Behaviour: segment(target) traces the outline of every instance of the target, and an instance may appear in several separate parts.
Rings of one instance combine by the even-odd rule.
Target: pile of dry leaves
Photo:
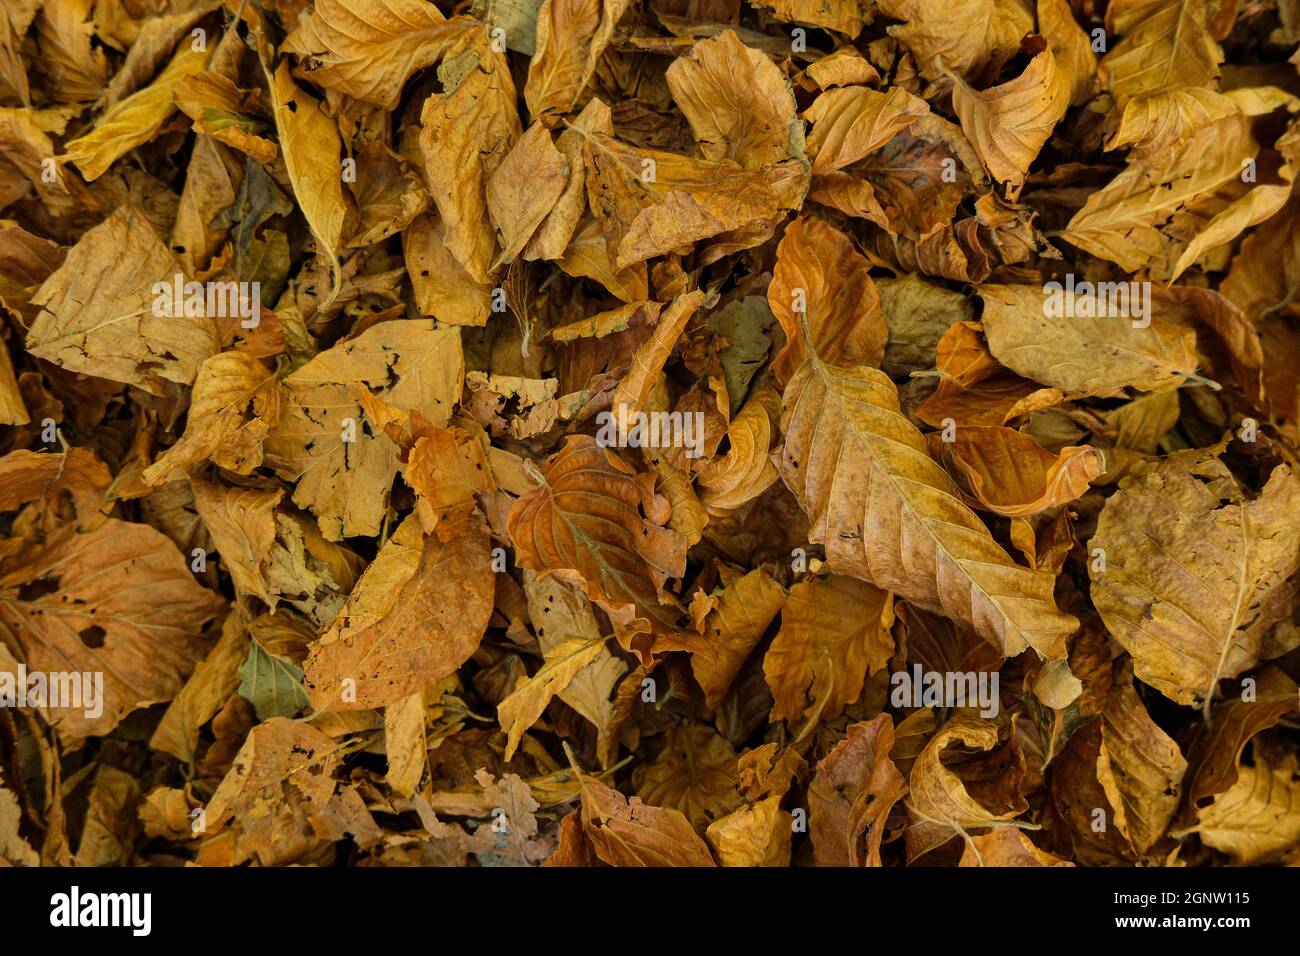
[[[1200,865],[1300,863],[1300,478],[1300,199],[1292,195],[1300,154],[1300,6],[1290,0],[472,0],[5,0],[0,18],[0,708],[0,863],[60,865]]]

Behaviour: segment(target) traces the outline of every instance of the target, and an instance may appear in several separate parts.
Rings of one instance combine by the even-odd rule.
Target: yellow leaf
[[[925,439],[901,412],[895,386],[888,377],[874,368],[839,368],[812,356],[796,373],[785,391],[782,429],[786,439],[777,459],[778,471],[811,519],[810,541],[825,545],[829,568],[875,584],[927,609],[936,610],[972,627],[1009,657],[1031,646],[1049,661],[1065,658],[1065,638],[1077,628],[1076,618],[1058,611],[1052,596],[1053,574],[1027,570],[1013,563],[981,521],[961,502],[956,487],[928,453]]]
[[[1263,862],[1271,855],[1295,845],[1300,839],[1300,784],[1297,780],[1298,763],[1295,754],[1284,754],[1277,758],[1267,757],[1256,748],[1253,766],[1240,766],[1238,781],[1227,791],[1215,797],[1212,803],[1199,811],[1199,822],[1195,830],[1206,845],[1231,855],[1238,865],[1251,865]]]
[[[1072,299],[1068,289],[1057,289],[1054,294],[1037,286],[984,285],[979,290],[985,306],[983,322],[992,355],[1018,374],[1075,395],[1114,395],[1127,386],[1148,392],[1178,388],[1197,368],[1196,337],[1192,328],[1152,302],[1143,307],[1142,283],[1119,282],[1106,291],[1093,286],[1094,295],[1077,288]],[[1096,308],[1101,296],[1107,296],[1108,308]],[[1056,303],[1061,305],[1060,316],[1048,316]]]
[[[34,354],[70,370],[133,384],[160,395],[168,382],[192,384],[203,361],[218,351],[217,333],[211,320],[201,315],[172,317],[156,314],[154,284],[172,286],[177,277],[183,277],[179,266],[141,211],[125,203],[103,222],[88,231],[69,252],[62,266],[46,280],[31,301],[42,309],[27,334],[27,349]]]
[[[784,867],[790,864],[792,836],[792,815],[780,807],[781,796],[773,795],[752,805],[744,805],[709,824],[705,836],[723,867]]]
[[[92,181],[103,175],[114,162],[134,148],[152,139],[175,108],[174,96],[177,86],[187,77],[201,72],[207,60],[207,52],[196,51],[188,44],[182,44],[166,68],[153,83],[110,107],[97,121],[93,129],[85,135],[68,143],[66,147],[67,158],[78,166],[87,181]]]
[[[1225,466],[1209,453],[1191,452],[1153,465],[1137,467],[1103,509],[1090,547],[1101,550],[1105,563],[1091,562],[1092,598],[1111,635],[1133,655],[1136,676],[1179,704],[1210,704],[1217,682],[1254,667],[1268,646],[1268,632],[1276,622],[1289,616],[1296,605],[1296,571],[1300,566],[1300,528],[1292,518],[1300,504],[1300,483],[1284,464],[1276,467],[1260,495],[1251,500]]]
[[[543,0],[537,15],[535,51],[530,61],[524,95],[530,113],[535,119],[548,112],[566,113],[571,109],[592,77],[619,21],[629,6],[629,0]]]
[[[413,74],[437,62],[467,32],[479,26],[468,18],[458,17],[448,21],[436,6],[423,0],[316,0],[286,39],[282,49],[301,58],[296,75],[318,85],[392,110],[396,108],[404,85]]]
[[[553,698],[564,690],[580,672],[596,661],[604,650],[605,638],[599,636],[594,639],[576,638],[564,641],[552,647],[544,665],[530,678],[522,682],[498,707],[498,721],[507,734],[506,753],[507,761],[513,756],[525,732],[537,721]]]
[[[328,114],[321,103],[293,83],[287,61],[282,63],[273,75],[267,70],[267,78],[280,148],[294,194],[321,252],[329,262],[336,293],[339,280],[339,261],[344,223],[348,210],[342,188],[341,162],[342,142],[336,122]]]
[[[1026,52],[1034,54],[1022,75],[978,93],[958,77],[955,81],[953,104],[963,128],[992,177],[1011,186],[1011,194],[1018,193],[1030,166],[1069,107],[1070,91],[1066,77],[1058,69],[1052,53],[1040,37],[1026,43]]]

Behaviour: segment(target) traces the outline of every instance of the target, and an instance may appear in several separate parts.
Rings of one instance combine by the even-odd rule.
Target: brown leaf
[[[16,641],[29,673],[68,672],[102,674],[102,691],[96,679],[94,699],[84,694],[83,705],[43,710],[69,748],[91,734],[106,735],[129,711],[174,697],[206,649],[201,637],[204,625],[222,612],[226,602],[194,582],[186,561],[169,540],[148,526],[109,519],[95,530],[80,535],[70,526],[38,548],[0,560],[0,622]]]
[[[685,541],[641,515],[642,488],[628,468],[586,436],[571,436],[561,451],[549,459],[545,468],[546,484],[520,498],[511,509],[507,527],[520,564],[544,575],[559,572],[574,575],[589,599],[606,610],[625,646],[640,633],[649,631],[652,636],[675,633],[680,623],[675,600],[660,591],[664,576],[682,574]]]
[[[895,742],[892,717],[882,713],[869,723],[851,724],[847,729],[847,737],[819,762],[809,788],[809,827],[817,866],[883,866],[880,850],[890,812],[907,791],[907,783],[890,757]]]
[[[1103,472],[1097,454],[1090,446],[1067,446],[1056,456],[1045,450],[1031,437],[1025,433],[997,426],[962,426],[956,430],[954,442],[944,441],[941,432],[927,434],[931,454],[942,464],[961,488],[968,503],[1011,517],[1022,517],[1060,506],[1076,499],[1088,490],[1089,482]]]
[[[585,833],[599,859],[612,866],[672,866],[711,867],[715,865],[707,846],[694,831],[685,817],[679,811],[646,805],[637,796],[629,799],[590,776],[582,775],[582,817]]]
[[[803,325],[805,321],[813,347],[824,360],[840,365],[880,365],[889,331],[880,312],[879,296],[869,275],[869,262],[855,250],[847,236],[817,218],[807,217],[790,224],[777,250],[777,263],[768,292],[768,302],[786,335],[786,345],[772,362],[779,379],[787,381],[807,355]]]
[[[366,570],[339,616],[312,648],[304,667],[309,695],[316,709],[347,710],[381,706],[398,701],[455,672],[477,649],[491,615],[494,586],[488,533],[480,517],[462,509],[442,518],[438,534],[421,536],[418,522],[408,518],[402,527],[411,529],[404,536],[400,529]]]
[[[867,583],[839,575],[824,575],[794,584],[781,610],[781,629],[764,658],[764,672],[775,699],[771,720],[785,720],[793,726],[804,717],[796,736],[801,739],[822,719],[833,719],[860,697],[866,676],[884,667],[894,648],[889,632],[893,617],[891,595]]]

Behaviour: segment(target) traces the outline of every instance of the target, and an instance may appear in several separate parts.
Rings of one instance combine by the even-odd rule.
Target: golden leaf
[[[341,164],[342,143],[336,123],[327,113],[322,103],[298,87],[291,78],[288,63],[283,61],[273,75],[268,72],[267,79],[280,149],[294,194],[319,248],[330,264],[335,285],[339,282],[339,256],[342,244],[343,229],[348,210],[342,187]]]
[[[1230,855],[1238,865],[1250,865],[1262,862],[1272,854],[1295,845],[1300,839],[1300,785],[1297,781],[1298,762],[1294,753],[1283,754],[1280,759],[1267,757],[1256,750],[1253,766],[1239,766],[1237,781],[1225,792],[1216,796],[1209,805],[1199,811],[1199,821],[1195,829],[1205,844]]]
[[[1207,251],[1233,238],[1244,228],[1264,220],[1281,208],[1289,195],[1291,171],[1285,168],[1288,184],[1243,183],[1241,171],[1257,157],[1258,147],[1251,135],[1248,117],[1235,113],[1199,129],[1168,165],[1152,170],[1140,162],[1133,162],[1104,188],[1091,194],[1062,234],[1066,240],[1096,256],[1110,260],[1130,272],[1150,267],[1157,277],[1173,281]]]
[[[886,144],[899,132],[911,126],[918,117],[930,112],[926,102],[895,86],[885,93],[863,87],[854,86],[828,90],[822,93],[804,113],[804,119],[813,124],[807,142],[814,175],[830,173],[856,163]]]
[[[174,96],[177,86],[186,78],[202,71],[208,54],[183,44],[165,69],[153,83],[110,107],[98,120],[90,132],[68,143],[66,147],[67,158],[78,166],[87,181],[98,179],[118,159],[134,148],[152,139],[175,108]]]
[[[1223,58],[1222,52],[1207,27],[1211,9],[1205,0],[1157,0],[1148,4],[1131,6],[1122,26],[1123,39],[1103,59],[1100,65],[1100,75],[1103,84],[1121,104],[1131,96],[1143,93],[1156,93],[1175,87],[1208,87],[1218,76],[1218,66]]]
[[[576,638],[564,641],[552,647],[545,663],[534,675],[521,683],[498,707],[499,722],[507,734],[506,753],[507,761],[514,754],[525,731],[535,723],[555,696],[565,690],[577,675],[600,657],[605,648],[605,638],[598,636],[593,639]]]
[[[737,788],[737,755],[729,743],[708,725],[693,723],[672,728],[666,736],[664,748],[656,762],[641,764],[633,773],[633,783],[638,796],[652,806],[672,809],[682,813],[697,831],[703,830],[712,822],[730,813],[741,801]]]
[[[722,591],[716,603],[699,627],[707,642],[706,646],[691,655],[691,666],[695,677],[704,691],[708,707],[716,708],[739,674],[750,653],[757,645],[785,602],[785,592],[777,582],[761,569],[755,569],[729,583]]]
[[[917,758],[911,770],[909,781],[910,793],[905,800],[913,823],[908,832],[909,856],[916,857],[912,847],[923,850],[933,848],[960,833],[970,846],[970,829],[1005,826],[1022,812],[1026,805],[1016,786],[1018,774],[1023,774],[1023,761],[1015,773],[1001,775],[998,792],[1007,809],[987,806],[971,793],[962,777],[940,758],[949,747],[960,745],[978,756],[998,749],[998,729],[993,723],[964,715],[957,715],[950,719],[930,740]]]
[[[537,15],[535,51],[530,61],[524,95],[530,114],[535,118],[547,112],[565,113],[571,109],[595,72],[598,62],[610,41],[615,27],[629,6],[629,0],[543,0]]]
[[[767,55],[743,43],[731,29],[717,37],[699,41],[687,56],[680,57],[669,66],[664,76],[675,101],[689,122],[701,155],[708,160],[732,160],[751,172],[788,160],[803,160],[804,136],[789,83]]]
[[[958,865],[962,867],[984,866],[993,867],[1058,867],[1076,865],[1037,848],[1021,830],[1014,828],[1000,828],[983,835],[972,837],[965,849]]]
[[[1210,454],[1192,452],[1149,466],[1138,466],[1103,509],[1091,546],[1104,554],[1104,564],[1092,562],[1092,598],[1111,635],[1133,655],[1135,676],[1178,703],[1209,705],[1218,680],[1238,675],[1256,664],[1267,646],[1269,630],[1294,610],[1300,561],[1300,529],[1292,519],[1300,500],[1300,483],[1286,466],[1277,466],[1261,493],[1251,500],[1226,467]]]
[[[1231,99],[1211,90],[1195,87],[1179,87],[1151,93],[1140,93],[1128,99],[1119,111],[1114,130],[1108,136],[1104,144],[1107,151],[1129,146],[1130,157],[1154,167],[1174,160],[1189,138],[1201,129],[1237,112],[1238,108]]]
[[[265,440],[266,463],[287,481],[296,483],[292,501],[316,514],[322,531],[329,540],[360,534],[372,535],[378,533],[392,480],[400,467],[395,448],[386,436],[368,434],[355,386],[377,387],[380,397],[402,409],[420,408],[434,425],[445,426],[462,386],[463,368],[458,329],[438,327],[430,320],[400,320],[381,323],[319,355],[285,379],[281,419]]]
[[[1014,0],[973,0],[956,4],[943,0],[880,0],[877,7],[885,16],[906,22],[902,25],[888,27],[889,33],[912,52],[923,76],[930,80],[939,77],[946,68],[968,79],[975,74],[990,76],[1015,55],[1022,37],[1033,30],[1032,14]]]
[[[1009,657],[1031,646],[1043,657],[1057,661],[1065,657],[1064,638],[1077,628],[1076,618],[1058,611],[1052,597],[1053,575],[1016,566],[981,522],[961,501],[956,487],[928,453],[925,439],[901,413],[895,387],[885,374],[871,368],[840,368],[824,362],[814,354],[796,373],[785,391],[782,429],[786,439],[776,462],[782,477],[811,519],[810,540],[825,545],[829,566],[842,574],[851,574],[928,609],[937,610],[972,627]]]
[[[1076,21],[1069,0],[1037,0],[1038,32],[1046,38],[1058,69],[1065,77],[1071,92],[1070,103],[1076,106],[1086,102],[1092,91],[1093,81],[1097,68],[1097,61],[1089,36]]]
[[[444,83],[444,92],[431,94],[422,107],[419,143],[427,186],[443,222],[445,247],[476,283],[489,282],[496,240],[488,215],[486,191],[491,177],[521,135],[515,91],[504,56],[491,49],[485,29],[466,37],[459,52],[438,69]]]
[[[575,640],[597,641],[601,636],[592,606],[585,598],[554,575],[542,576],[526,570],[524,574],[524,588],[528,603],[528,611],[544,657],[549,663],[563,646]],[[610,696],[629,666],[625,662],[612,654],[602,641],[601,651],[569,680],[566,686],[558,691],[559,698],[593,724],[598,734],[597,747],[602,763],[608,765],[617,749],[615,711]]]
[[[565,188],[567,176],[566,160],[551,140],[549,131],[540,123],[535,123],[514,145],[510,152],[493,173],[487,184],[487,204],[492,220],[498,231],[501,248],[498,262],[507,264],[517,256],[552,209]]]
[[[466,18],[446,19],[436,7],[421,0],[364,0],[355,3],[344,0],[317,0],[285,40],[282,50],[300,57],[297,75],[322,87],[394,110],[406,81],[415,73],[435,63],[476,24]]]
[[[274,610],[277,600],[270,592],[266,578],[267,566],[276,534],[274,512],[284,494],[280,489],[265,491],[249,488],[235,488],[202,480],[192,476],[190,482],[199,515],[212,537],[223,567],[231,576],[237,590],[258,596]]]
[[[1097,774],[1114,814],[1114,824],[1127,837],[1139,853],[1146,853],[1164,834],[1181,800],[1182,784],[1187,765],[1177,745],[1149,716],[1131,681],[1125,677],[1112,687],[1102,717],[1102,742],[1097,764]]]
[[[1111,299],[1121,305],[1120,313],[1085,314],[1094,310],[1083,307],[1096,303],[1084,290],[1077,290],[1072,299],[1068,290],[1058,292],[1065,311],[1059,318],[1048,314],[1052,307],[1050,292],[1035,286],[983,285],[979,291],[985,306],[983,323],[992,356],[1022,376],[1073,394],[1112,395],[1127,386],[1144,391],[1161,391],[1177,387],[1197,370],[1196,332],[1162,308],[1146,307],[1149,314],[1139,316],[1140,284],[1116,283],[1118,291]]]
[[[167,382],[192,384],[203,361],[219,350],[213,321],[200,315],[171,317],[155,314],[155,282],[171,286],[182,270],[141,211],[124,204],[102,223],[89,230],[69,252],[62,266],[46,280],[31,301],[42,309],[27,335],[27,348],[34,354],[70,370],[132,384],[159,395]]]
[[[262,442],[279,421],[281,394],[276,376],[257,360],[240,352],[230,351],[210,356],[200,366],[195,380],[185,431],[177,442],[142,473],[145,483],[152,486],[183,478],[189,470],[207,460],[238,474],[249,474],[262,463]]]
[[[729,448],[725,456],[715,459],[699,470],[696,479],[701,501],[711,514],[724,514],[757,497],[777,480],[777,472],[769,457],[780,416],[780,397],[775,388],[766,383],[755,388],[749,399],[729,425],[727,432]]]
[[[247,656],[249,648],[248,631],[238,612],[231,612],[224,623],[220,639],[203,660],[199,662],[185,684],[172,700],[149,741],[150,747],[170,754],[187,764],[194,764],[201,727],[214,717],[240,684],[239,666]]]
[[[870,21],[867,5],[859,0],[759,0],[753,6],[772,9],[772,18],[780,22],[795,22],[842,33],[851,38],[856,36],[862,31],[864,24]]]
[[[790,813],[780,808],[781,797],[774,795],[751,805],[744,805],[709,824],[704,836],[723,867],[782,867],[790,864],[792,836],[792,818]]]
[[[1012,195],[1017,194],[1030,166],[1069,107],[1070,91],[1067,78],[1058,69],[1052,52],[1040,37],[1026,43],[1026,52],[1033,54],[1023,73],[1005,83],[977,92],[958,77],[953,92],[953,104],[966,134],[993,178],[1010,186]]]

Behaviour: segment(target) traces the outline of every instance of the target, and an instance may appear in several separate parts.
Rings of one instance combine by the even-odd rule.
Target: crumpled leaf
[[[1063,505],[1080,497],[1102,470],[1096,451],[1088,446],[1067,446],[1054,456],[1025,433],[997,426],[963,426],[955,430],[954,442],[944,441],[940,432],[932,432],[927,436],[931,453],[948,471],[960,488],[969,504],[1011,517],[1023,517]]]
[[[444,518],[436,534],[423,535],[417,520],[408,518],[372,564],[367,569],[333,624],[312,647],[304,667],[308,693],[315,709],[344,710],[381,706],[404,698],[454,672],[479,646],[491,612],[494,584],[490,567],[489,537],[480,517],[464,509]]]
[[[977,92],[958,77],[954,84],[953,103],[964,130],[992,177],[1009,185],[1016,194],[1030,166],[1068,108],[1070,93],[1067,77],[1058,69],[1051,48],[1040,38],[1025,45],[1032,58],[1021,75],[1005,83]]]
[[[849,725],[846,737],[818,764],[809,788],[809,825],[817,866],[883,866],[880,850],[889,813],[907,791],[906,781],[890,757],[895,742],[893,722],[889,715],[881,714],[870,722]]]
[[[781,629],[764,658],[764,672],[775,699],[771,717],[799,725],[797,737],[804,737],[819,720],[837,717],[846,706],[857,701],[867,675],[882,668],[894,649],[888,632],[893,618],[891,595],[863,581],[839,575],[824,575],[793,585],[781,611]]]
[[[295,483],[293,502],[316,513],[322,532],[331,540],[357,534],[373,535],[379,530],[390,486],[399,466],[396,450],[387,437],[367,432],[356,386],[377,389],[378,396],[404,410],[419,408],[435,426],[445,425],[461,389],[463,369],[459,335],[456,329],[439,327],[433,321],[412,319],[377,323],[357,337],[320,354],[286,378],[279,424],[269,432],[263,446],[267,464],[288,481]]]
[[[1258,495],[1251,498],[1222,463],[1210,454],[1188,453],[1135,471],[1103,508],[1091,546],[1102,549],[1106,561],[1092,570],[1092,597],[1112,637],[1133,655],[1135,676],[1179,704],[1210,704],[1217,682],[1252,668],[1270,648],[1269,631],[1279,620],[1289,616],[1297,603],[1295,571],[1300,567],[1300,531],[1292,519],[1300,492],[1300,483],[1286,466],[1278,465]]]

